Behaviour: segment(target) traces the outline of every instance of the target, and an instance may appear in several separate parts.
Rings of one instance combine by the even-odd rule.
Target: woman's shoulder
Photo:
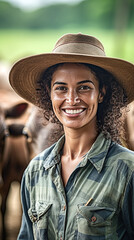
[[[28,172],[26,171],[30,172],[28,171],[32,172],[40,170],[43,166],[48,156],[50,156],[52,151],[54,148],[56,144],[55,142],[54,144],[43,151],[34,157],[30,162],[27,167],[25,171]]]
[[[117,162],[121,162],[127,165],[129,166],[127,167],[132,167],[133,171],[134,169],[134,151],[132,151],[125,147],[121,145],[114,142],[112,142],[112,143],[109,150],[108,155],[109,157]]]
[[[45,166],[47,166],[51,165],[51,164],[53,160],[53,158],[55,158],[58,154],[60,152],[60,148],[61,149],[64,142],[64,136],[62,136],[59,140],[49,147],[47,148],[43,151],[34,157],[30,162],[28,166],[25,171],[31,172],[38,171],[43,168],[45,168]]]

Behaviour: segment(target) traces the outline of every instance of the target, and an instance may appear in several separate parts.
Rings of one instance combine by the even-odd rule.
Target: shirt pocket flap
[[[43,215],[47,214],[48,211],[52,205],[51,203],[43,202],[38,202],[40,201],[36,202],[33,206],[34,207],[32,207],[28,210],[28,214],[32,222],[38,221]]]
[[[89,206],[79,205],[77,206],[79,215],[80,215],[86,219],[89,223],[94,225],[97,224],[104,222],[110,223],[109,222],[109,220],[112,219],[112,218],[115,213],[115,209],[106,207],[96,206]]]

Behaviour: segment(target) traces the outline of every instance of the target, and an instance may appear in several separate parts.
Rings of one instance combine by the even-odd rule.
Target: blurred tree
[[[125,25],[127,20],[128,25],[126,25],[130,28],[134,27],[134,19],[133,15],[134,9],[134,2],[132,5],[133,0],[93,0],[95,1],[88,0],[84,0],[76,4],[57,4],[51,5],[37,9],[33,11],[23,11],[4,1],[0,1],[0,28],[22,28],[33,29],[56,28],[62,28],[68,26],[79,26],[106,28],[111,29],[116,26],[116,29],[121,28]],[[128,17],[129,13],[131,13],[131,17]]]
[[[11,4],[7,2],[1,1],[0,4],[0,28],[20,28],[18,27],[22,26],[23,19],[26,17],[24,17],[25,13],[22,10],[16,7],[15,7]]]
[[[83,23],[81,24],[87,25],[91,27],[96,27],[109,28],[113,28],[114,24],[113,17],[115,2],[117,0],[106,0],[108,1],[103,0],[99,1],[100,0],[88,1],[90,0],[85,0],[81,2],[76,6],[78,15],[78,23]]]
[[[128,27],[128,25],[130,17],[130,11],[132,8],[133,0],[117,0],[116,3],[115,19],[115,27],[117,30],[117,31],[121,33],[123,31]]]
[[[66,25],[67,23],[69,24],[73,21],[74,17],[74,13],[73,6],[71,7],[70,5],[66,4],[55,4],[57,5],[53,5],[41,8],[31,13],[31,20],[28,25],[28,27],[35,29],[40,28],[59,28]]]
[[[134,8],[134,1],[132,0],[117,0],[116,3],[115,8],[116,6],[115,17],[115,42],[116,40],[115,48],[115,52],[119,52],[117,53],[122,57],[124,57],[125,53],[125,45],[127,36],[127,32],[125,31],[131,26],[128,24],[131,24],[131,20],[133,16],[134,12],[132,11]],[[132,13],[132,17],[131,15]]]

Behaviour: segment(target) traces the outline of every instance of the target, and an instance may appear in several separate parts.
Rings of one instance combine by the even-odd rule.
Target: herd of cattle
[[[6,224],[5,219],[6,205],[10,188],[13,181],[21,182],[22,175],[26,167],[32,158],[37,154],[42,151],[49,146],[59,139],[62,134],[62,132],[58,125],[47,122],[48,121],[44,122],[43,116],[39,110],[23,100],[24,99],[19,98],[11,88],[8,82],[8,76],[9,68],[7,68],[5,72],[3,70],[5,66],[0,62],[0,184],[1,206],[2,226],[1,239],[6,240]],[[134,151],[134,102],[130,106],[130,110],[127,115],[125,124],[127,131],[127,147]]]

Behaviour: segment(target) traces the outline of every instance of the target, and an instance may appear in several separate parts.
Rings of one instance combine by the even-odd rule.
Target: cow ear
[[[24,114],[26,111],[28,107],[28,103],[21,103],[14,105],[14,106],[9,108],[5,110],[5,117],[8,118],[17,118]]]

